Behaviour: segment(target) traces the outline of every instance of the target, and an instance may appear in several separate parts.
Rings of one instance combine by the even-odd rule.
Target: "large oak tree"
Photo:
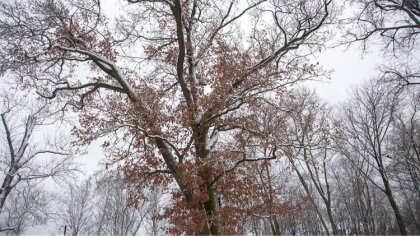
[[[144,183],[166,185],[173,194],[174,204],[166,210],[166,216],[174,226],[172,233],[236,233],[239,220],[247,215],[247,209],[258,203],[258,185],[246,171],[260,161],[276,158],[276,143],[270,141],[270,130],[260,130],[255,124],[258,119],[255,109],[264,103],[278,104],[288,86],[300,80],[313,78],[323,74],[322,70],[307,60],[307,56],[321,49],[329,36],[327,26],[333,23],[335,9],[330,0],[248,0],[244,1],[164,0],[129,0],[122,10],[124,14],[111,25],[102,10],[99,0],[33,0],[0,3],[0,73],[12,73],[23,86],[35,87],[40,95],[65,103],[64,109],[71,107],[80,112],[80,125],[73,130],[82,144],[88,144],[99,137],[106,137],[105,147],[125,172],[131,191],[131,202],[135,205],[138,198],[136,187]],[[249,155],[255,144],[268,151],[268,155]]]

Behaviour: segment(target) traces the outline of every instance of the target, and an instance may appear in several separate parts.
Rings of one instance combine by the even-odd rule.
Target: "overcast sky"
[[[383,64],[383,55],[377,50],[368,52],[363,55],[357,46],[353,46],[348,48],[342,46],[337,48],[329,49],[321,53],[320,57],[318,58],[321,65],[328,69],[333,69],[331,80],[319,82],[308,83],[315,88],[317,92],[322,98],[330,103],[335,104],[344,101],[347,96],[346,94],[349,87],[374,76],[379,65]]]

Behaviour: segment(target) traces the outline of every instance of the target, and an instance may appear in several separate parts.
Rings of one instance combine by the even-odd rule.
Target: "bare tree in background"
[[[379,74],[384,82],[390,82],[399,86],[416,85],[420,85],[420,63],[416,55],[419,49],[420,21],[420,9],[418,0],[347,0],[355,9],[353,16],[348,19],[344,20],[346,32],[344,43],[361,43],[363,51],[367,51],[371,46],[380,42],[384,53],[393,56],[388,59],[394,59],[396,62],[388,62],[380,68]]]
[[[19,235],[24,233],[29,228],[33,226],[46,224],[48,220],[52,218],[54,211],[51,202],[51,195],[40,186],[32,181],[25,181],[13,188],[13,189],[8,196],[8,198],[3,207],[2,210],[0,222],[0,232],[4,233],[7,235],[11,234],[14,235]]]
[[[418,44],[418,39],[420,31],[420,10],[418,0],[348,0],[355,8],[355,14],[347,21],[348,27],[346,38],[347,42],[361,42],[364,50],[368,49],[368,45],[370,41],[380,40],[384,48],[394,54],[400,54],[414,49]]]
[[[420,198],[420,93],[414,89],[412,89],[402,94],[406,98],[404,101],[404,109],[396,113],[392,131],[392,135],[390,139],[390,152],[387,158],[391,158],[397,175],[401,175],[405,183],[405,188],[416,194]]]
[[[330,128],[329,113],[329,109],[314,92],[305,89],[301,89],[295,91],[287,106],[291,109],[285,116],[285,125],[281,129],[279,133],[279,140],[285,139],[282,149],[288,159],[302,186],[307,195],[308,199],[312,201],[317,212],[319,218],[324,227],[325,231],[328,235],[332,234],[337,236],[338,230],[334,218],[332,210],[332,201],[330,184],[328,174],[328,168],[332,154],[330,151],[330,141],[329,132]],[[325,214],[330,223],[330,227],[327,226],[324,218]],[[320,203],[316,202],[318,198],[322,199]]]
[[[144,224],[147,234],[155,236],[158,236],[164,227],[165,222],[160,219],[159,217],[162,212],[162,210],[165,206],[166,203],[163,194],[163,190],[158,188],[152,188],[146,197],[147,204],[145,208],[147,212],[146,217]]]
[[[389,224],[394,221],[395,217],[386,197],[384,193],[370,182],[369,178],[374,178],[374,175],[365,169],[371,170],[361,157],[357,164],[347,159],[341,159],[337,161],[335,166],[331,169],[335,188],[334,195],[335,197],[334,206],[337,224],[340,229],[340,234],[353,235],[394,234],[398,234],[398,230],[394,224]]]
[[[419,62],[414,58],[409,60],[409,62],[397,63],[395,65],[385,66],[381,66],[379,69],[379,73],[381,77],[381,81],[393,84],[400,88],[403,88],[407,86],[416,85],[420,85],[420,75]]]
[[[361,170],[364,175],[382,191],[385,193],[392,208],[399,227],[400,234],[407,235],[406,225],[402,216],[401,211],[394,197],[395,193],[391,186],[388,169],[386,142],[391,129],[392,123],[399,105],[399,98],[391,88],[387,85],[374,80],[370,80],[359,87],[354,89],[350,95],[351,99],[346,102],[342,107],[340,111],[341,116],[338,118],[336,128],[336,139],[338,143],[338,147],[342,154],[349,158],[358,167],[357,163],[361,161],[366,162],[368,166],[367,170],[376,172],[380,177],[381,183],[377,183],[365,170]]]
[[[67,227],[69,233],[74,236],[78,235],[82,235],[91,234],[95,233],[94,228],[94,214],[95,210],[94,193],[94,186],[92,178],[88,178],[78,183],[76,182],[72,183],[68,183],[64,190],[64,194],[59,197],[58,205],[58,210],[57,219],[58,225]]]
[[[355,8],[353,16],[345,20],[346,25],[345,42],[350,44],[355,43],[361,43],[363,51],[369,50],[370,46],[378,43],[383,49],[384,54],[389,56],[385,64],[380,67],[378,74],[380,81],[398,87],[393,93],[400,93],[407,89],[407,86],[420,85],[420,62],[417,53],[419,49],[420,19],[420,15],[419,0],[348,0]],[[404,149],[395,149],[396,147],[401,148],[411,142],[410,150],[407,154],[415,152],[416,146],[412,146],[413,142],[409,140],[413,134],[412,127],[415,115],[407,119],[405,116],[401,121],[401,115],[406,111],[402,111],[400,115],[396,116],[397,122],[391,138],[394,148],[393,155],[401,158],[399,164],[392,164],[393,168],[401,168],[403,161],[406,165],[409,159],[412,159],[412,155],[407,155],[401,156],[400,154]],[[411,216],[406,219],[414,219],[418,228],[416,217]],[[400,179],[401,175],[397,174],[397,179],[401,183]],[[386,153],[385,156],[389,158],[391,153]],[[398,159],[394,157],[394,162]],[[390,170],[388,174],[393,174]],[[371,144],[378,146],[380,144]],[[408,207],[410,213],[411,207]],[[407,167],[413,167],[405,165]]]
[[[145,221],[146,219],[154,209],[155,204],[160,200],[154,191],[148,192],[147,188],[140,189],[145,195],[143,200],[134,205],[129,205],[129,196],[127,192],[127,185],[124,181],[123,176],[117,170],[116,173],[106,173],[98,178],[94,194],[95,202],[95,234],[100,235],[137,235],[141,227],[145,225]],[[152,227],[152,231],[153,235],[156,235],[156,231],[160,229]]]
[[[396,114],[391,135],[389,142],[389,152],[387,157],[391,159],[391,177],[397,181],[399,186],[401,195],[403,196],[407,221],[407,227],[411,228],[410,232],[420,233],[420,160],[420,95],[416,88],[406,89],[402,94],[405,98],[403,102],[404,107]]]
[[[58,212],[56,212],[56,226],[61,227],[66,226],[68,232],[72,235],[82,235],[86,234],[105,235],[138,235],[142,232],[146,231],[151,234],[156,235],[161,231],[160,224],[158,217],[161,212],[161,194],[159,189],[140,188],[137,190],[143,192],[143,199],[135,204],[131,204],[127,188],[128,186],[124,180],[121,172],[114,170],[111,171],[107,170],[104,173],[100,172],[79,182],[71,182],[66,185],[63,192],[59,193],[58,202]]]
[[[1,108],[0,113],[2,126],[0,131],[2,144],[5,151],[0,153],[0,168],[4,175],[0,192],[0,210],[1,214],[8,214],[3,209],[7,201],[13,201],[12,205],[24,204],[22,205],[35,204],[30,202],[31,196],[35,196],[34,193],[41,190],[35,190],[37,183],[50,177],[61,180],[70,176],[77,168],[73,162],[73,158],[66,143],[62,137],[54,137],[46,138],[42,137],[42,128],[52,127],[50,125],[56,122],[56,116],[49,103],[41,100],[38,102],[28,102],[29,99],[18,98],[10,93],[2,92],[1,97]],[[2,225],[6,225],[3,230],[14,230],[24,223],[20,222],[15,225],[10,222],[3,222]],[[9,199],[10,194],[18,187],[19,193],[13,194],[13,198]],[[33,198],[34,202],[41,197],[41,195],[37,198]],[[36,214],[34,209],[26,213],[32,212]],[[1,219],[7,221],[9,217]],[[22,184],[26,187],[19,188]],[[23,222],[26,218],[21,218]]]

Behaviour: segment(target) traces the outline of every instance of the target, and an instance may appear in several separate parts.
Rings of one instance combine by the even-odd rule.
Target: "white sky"
[[[353,46],[349,48],[343,47],[329,49],[321,53],[320,57],[318,59],[321,65],[327,69],[333,69],[331,80],[319,82],[316,81],[304,83],[312,87],[314,87],[321,98],[333,105],[344,101],[347,96],[347,91],[351,85],[359,84],[362,81],[370,78],[375,75],[377,67],[384,62],[383,57],[379,50],[375,50],[368,52],[363,55],[357,46]]]

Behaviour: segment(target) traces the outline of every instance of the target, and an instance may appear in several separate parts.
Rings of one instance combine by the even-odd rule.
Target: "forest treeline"
[[[1,94],[0,163],[2,182],[0,193],[0,232],[7,234],[23,234],[38,226],[45,231],[76,235],[243,234],[263,235],[300,234],[321,235],[420,234],[420,89],[419,53],[420,9],[418,0],[246,0],[242,1],[164,0],[137,0],[119,1],[114,13],[105,11],[101,0],[29,0],[0,2],[0,76],[5,87]],[[367,81],[351,87],[343,103],[326,103],[312,90],[302,86],[302,81],[325,80],[332,76],[331,68],[323,68],[316,59],[327,48],[341,46],[359,47],[362,54],[380,46],[384,61],[373,75],[366,75]],[[78,160],[94,142],[100,142],[105,158],[92,176],[83,175]]]

